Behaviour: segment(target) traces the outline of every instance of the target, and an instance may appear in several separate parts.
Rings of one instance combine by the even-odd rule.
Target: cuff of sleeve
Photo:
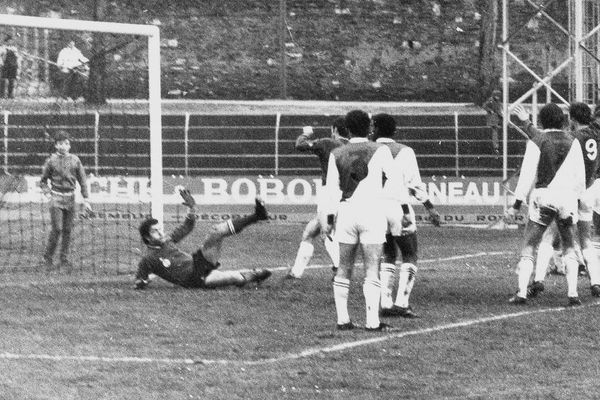
[[[334,223],[334,214],[328,214],[327,217],[327,224],[329,225],[333,225]]]
[[[515,200],[514,205],[513,203],[513,208],[517,210],[519,210],[520,209],[522,204],[522,200]]]
[[[434,208],[434,207],[430,200],[425,200],[427,201],[423,202],[424,207],[428,210],[430,210]]]

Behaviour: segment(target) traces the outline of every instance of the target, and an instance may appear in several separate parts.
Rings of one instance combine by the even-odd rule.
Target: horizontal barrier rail
[[[332,117],[325,115],[299,115],[275,114],[253,115],[199,115],[183,113],[163,117],[163,167],[165,174],[190,176],[224,174],[319,175],[319,163],[314,155],[297,152],[293,146],[304,125],[313,125],[316,137],[328,136]],[[43,162],[53,150],[53,144],[45,133],[45,128],[67,130],[72,138],[72,152],[79,156],[89,172],[99,175],[121,174],[138,175],[150,175],[150,141],[146,115],[134,114],[116,114],[80,113],[76,115],[64,114],[12,114],[5,111],[2,120],[3,141],[0,148],[5,173],[39,174]],[[423,176],[502,176],[502,157],[493,152],[491,130],[485,123],[485,115],[460,114],[444,115],[395,115],[399,128],[396,139],[414,148]],[[524,140],[517,132],[510,132],[508,142],[509,170],[515,170],[520,163],[524,149]]]

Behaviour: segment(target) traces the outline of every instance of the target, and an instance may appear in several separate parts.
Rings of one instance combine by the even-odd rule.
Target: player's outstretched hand
[[[522,105],[517,105],[513,110],[513,114],[514,114],[518,117],[520,121],[524,122],[528,120],[529,118],[529,114],[524,108]]]
[[[441,216],[437,210],[435,209],[430,209],[429,212],[431,222],[435,227],[439,227],[441,224]]]
[[[196,204],[195,200],[188,189],[184,188],[180,188],[179,192],[183,200],[184,200],[182,204],[190,208],[194,208]]]

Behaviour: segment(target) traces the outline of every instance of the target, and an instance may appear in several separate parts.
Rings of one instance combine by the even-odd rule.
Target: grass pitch
[[[421,316],[420,320],[383,319],[395,327],[392,332],[336,331],[330,267],[322,246],[318,245],[310,268],[301,280],[282,280],[285,270],[293,261],[303,225],[259,224],[226,241],[222,263],[223,269],[272,268],[275,275],[261,285],[217,290],[186,290],[157,279],[147,291],[133,291],[131,274],[109,275],[7,272],[1,275],[0,318],[3,339],[0,346],[0,397],[10,399],[355,399],[379,398],[412,399],[579,399],[597,397],[599,302],[589,294],[588,278],[580,278],[581,307],[566,309],[566,286],[563,277],[548,276],[545,292],[524,307],[506,303],[516,288],[515,266],[523,232],[448,227],[419,229],[420,264],[411,304]],[[355,323],[364,324],[364,303],[361,290],[362,270],[358,267],[352,282],[349,308]],[[195,236],[183,243],[193,249]],[[195,231],[203,231],[207,226],[199,225]]]

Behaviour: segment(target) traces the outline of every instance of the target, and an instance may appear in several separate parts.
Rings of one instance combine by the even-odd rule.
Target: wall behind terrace
[[[287,0],[286,24],[287,96],[291,99],[472,102],[477,89],[479,38],[482,0]],[[278,36],[279,2],[275,0],[174,0],[159,2],[136,0],[105,1],[104,19],[109,21],[159,24],[163,40],[163,96],[168,97],[259,100],[279,97],[281,92],[279,40]],[[535,72],[542,74],[564,57],[567,50],[566,41],[542,19],[535,18],[515,35],[513,51],[523,56]],[[0,0],[0,7],[16,13],[31,15],[50,15],[63,18],[90,19],[93,13],[94,0]],[[535,13],[521,0],[511,3],[511,20],[516,28]],[[514,67],[513,97],[531,86],[531,76]],[[550,5],[548,10],[558,22],[566,24],[566,1],[560,0]],[[554,82],[564,92],[568,78],[563,73]]]

